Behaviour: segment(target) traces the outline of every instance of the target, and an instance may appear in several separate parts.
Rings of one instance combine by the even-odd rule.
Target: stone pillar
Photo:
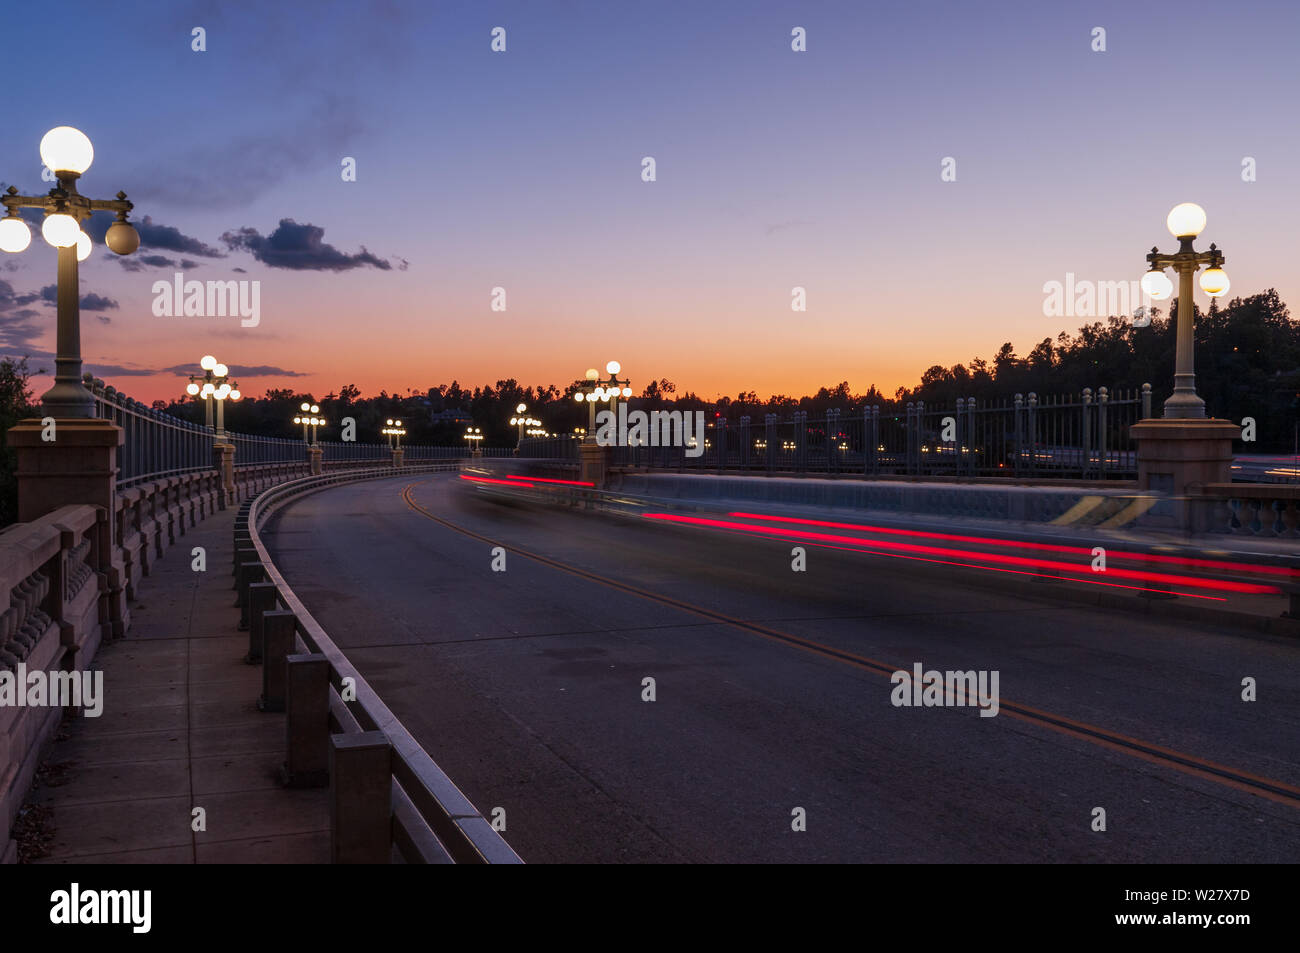
[[[285,657],[286,760],[281,771],[281,782],[290,787],[318,787],[328,783],[330,748],[329,702],[330,697],[329,662],[323,654],[292,654]]]
[[[124,442],[124,430],[109,421],[96,418],[46,419],[50,424],[47,429],[40,418],[22,420],[8,432],[9,443],[17,452],[18,522],[29,522],[65,505],[86,503],[104,507],[109,514],[114,514],[116,486],[117,450]]]
[[[322,467],[323,449],[317,446],[309,446],[307,451],[310,468],[310,474],[314,476],[318,476],[322,474]]]
[[[394,448],[392,451],[392,464],[394,468],[401,468],[404,464],[404,450],[400,448]]]
[[[1230,421],[1211,418],[1159,418],[1143,420],[1129,428],[1138,446],[1138,481],[1140,490],[1172,497],[1172,504],[1156,506],[1144,521],[1150,523],[1172,523],[1181,529],[1194,533],[1201,529],[1195,497],[1205,484],[1230,482],[1233,456],[1232,441],[1240,435],[1240,427]]]
[[[392,848],[392,799],[391,746],[387,737],[381,730],[350,734],[334,734],[329,736],[331,863],[383,864],[389,862]]]
[[[213,446],[215,466],[219,474],[221,508],[233,504],[236,500],[236,491],[234,479],[234,471],[235,445],[231,443],[218,443]]]
[[[116,480],[118,448],[124,444],[124,430],[107,420],[95,418],[45,418],[24,419],[8,431],[8,442],[17,454],[18,522],[30,522],[68,504],[88,504],[100,507],[106,517],[98,523],[95,570],[104,573],[108,585],[102,593],[101,614],[105,634],[121,638],[130,619],[125,597],[126,575],[116,537]]]
[[[597,490],[605,487],[607,468],[607,456],[604,448],[593,441],[580,444],[580,465],[579,480],[592,483]]]
[[[482,456],[482,448],[476,445],[473,449],[471,453],[471,459],[480,459]]]

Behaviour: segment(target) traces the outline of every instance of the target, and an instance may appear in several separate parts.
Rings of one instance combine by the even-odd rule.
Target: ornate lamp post
[[[476,427],[467,427],[464,436],[467,446],[471,448],[471,456],[476,457],[481,456],[481,443],[483,439],[483,435],[480,428]]]
[[[213,429],[213,407],[214,403],[216,417],[215,434],[216,442],[221,443],[225,440],[223,407],[225,400],[238,401],[243,397],[237,387],[237,382],[229,380],[229,371],[226,365],[220,363],[211,355],[206,355],[201,359],[200,366],[204,372],[203,376],[190,375],[190,384],[186,388],[188,395],[201,397],[205,404],[205,422],[208,429]]]
[[[1196,394],[1194,369],[1193,276],[1200,267],[1209,266],[1200,278],[1200,287],[1211,298],[1225,295],[1231,285],[1222,267],[1225,258],[1213,242],[1206,252],[1196,252],[1192,244],[1206,225],[1206,213],[1195,203],[1183,203],[1172,209],[1167,218],[1167,228],[1180,242],[1179,252],[1171,254],[1161,254],[1155,246],[1146,257],[1151,269],[1142,278],[1142,288],[1155,300],[1167,299],[1174,288],[1164,273],[1164,268],[1172,268],[1179,274],[1179,291],[1177,312],[1175,386],[1172,394],[1164,403],[1163,416],[1167,418],[1188,419],[1205,417],[1204,401]]]
[[[234,463],[235,445],[226,440],[224,429],[224,403],[227,399],[238,401],[242,396],[237,388],[237,383],[228,380],[229,372],[227,366],[219,362],[211,355],[205,355],[199,363],[204,375],[191,375],[186,391],[191,396],[201,397],[205,407],[205,424],[209,430],[213,430],[213,413],[215,404],[216,422],[213,445],[215,463],[221,475],[227,503],[235,501],[234,473]]]
[[[46,212],[41,231],[46,241],[58,249],[56,374],[54,385],[41,398],[46,413],[57,418],[95,418],[94,396],[83,386],[80,340],[78,263],[91,253],[91,240],[81,229],[81,222],[98,210],[117,212],[117,220],[108,230],[104,241],[115,254],[129,255],[139,247],[139,235],[126,219],[133,206],[120,191],[115,200],[93,200],[77,192],[77,181],[93,163],[94,151],[91,142],[81,131],[62,125],[47,132],[40,142],[40,157],[58,181],[46,196],[22,196],[11,186],[0,199],[8,213],[0,223],[0,250],[14,254],[25,250],[30,242],[30,230],[18,214],[19,208],[39,208]]]
[[[56,419],[56,433],[52,441],[41,418],[22,420],[8,432],[9,444],[17,453],[18,521],[29,522],[69,504],[95,504],[111,516],[97,532],[98,564],[94,567],[108,582],[100,612],[115,637],[123,634],[129,619],[123,575],[112,564],[117,521],[111,518],[116,506],[117,451],[124,441],[124,431],[109,420],[97,418],[95,399],[83,384],[79,305],[79,262],[91,254],[91,241],[80,225],[96,211],[116,212],[116,220],[108,229],[104,240],[114,254],[129,255],[139,247],[140,237],[127,218],[133,207],[122,191],[112,200],[94,200],[78,193],[78,179],[90,168],[95,154],[90,139],[73,127],[59,126],[43,135],[38,149],[45,166],[54,174],[57,184],[44,196],[24,196],[11,186],[0,198],[6,214],[0,221],[0,251],[22,253],[30,245],[30,230],[19,214],[19,209],[43,209],[42,236],[57,249],[55,379],[52,387],[42,396],[43,414]]]
[[[396,450],[400,448],[400,438],[407,433],[400,420],[390,418],[386,419],[386,427],[381,429],[381,433],[389,437],[390,449]]]
[[[597,430],[596,423],[597,403],[608,403],[616,418],[618,398],[631,398],[630,380],[618,378],[622,366],[616,361],[609,361],[605,367],[610,378],[602,380],[596,368],[588,369],[583,380],[575,382],[578,388],[574,395],[575,401],[587,404],[589,412],[588,427],[579,450],[580,468],[580,479],[591,483],[598,488],[604,486],[606,469],[604,450],[597,442]]]
[[[1177,205],[1167,216],[1167,228],[1181,243],[1177,253],[1163,255],[1156,247],[1146,256],[1150,268],[1140,284],[1155,301],[1169,298],[1174,287],[1163,271],[1171,267],[1180,275],[1177,315],[1174,390],[1165,402],[1161,418],[1144,419],[1129,429],[1138,447],[1138,488],[1168,498],[1169,504],[1163,509],[1152,509],[1142,522],[1195,532],[1201,530],[1209,512],[1203,501],[1213,500],[1212,486],[1230,483],[1234,438],[1240,437],[1240,428],[1230,421],[1206,417],[1204,401],[1196,394],[1193,364],[1194,336],[1193,276],[1202,265],[1208,268],[1200,277],[1200,286],[1211,298],[1225,295],[1230,285],[1222,267],[1224,256],[1213,243],[1207,252],[1197,252],[1192,245],[1207,223],[1204,210],[1191,202]]]
[[[304,442],[311,448],[318,447],[317,436],[317,428],[326,424],[326,419],[318,416],[320,409],[318,405],[303,401],[300,408],[302,413],[293,417],[293,423],[303,425]]]
[[[535,435],[534,431],[542,426],[542,422],[525,414],[527,408],[525,403],[518,403],[516,410],[516,415],[510,419],[510,424],[518,427],[517,446],[525,435],[525,428],[531,428],[528,432],[529,436]]]
[[[387,418],[385,427],[381,429],[381,433],[389,437],[393,466],[399,469],[403,464],[404,451],[400,447],[400,438],[407,433],[400,419]]]
[[[596,403],[601,402],[610,403],[610,409],[616,414],[618,397],[631,398],[630,380],[617,378],[622,366],[616,361],[609,361],[606,366],[606,372],[610,375],[608,379],[601,380],[596,369],[588,369],[583,380],[574,382],[579,388],[574,395],[575,401],[581,403],[586,402],[589,410],[589,422],[584,442],[594,443],[596,439]]]
[[[307,446],[307,454],[309,466],[309,470],[312,475],[321,475],[323,468],[323,450],[317,443],[317,428],[326,424],[324,418],[317,416],[321,410],[318,405],[308,402],[303,402],[300,407],[301,413],[293,417],[293,423],[303,425],[304,442]]]

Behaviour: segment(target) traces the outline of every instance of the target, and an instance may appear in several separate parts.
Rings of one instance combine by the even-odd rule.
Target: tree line
[[[958,398],[974,398],[980,405],[1011,401],[1015,394],[1076,395],[1085,387],[1136,388],[1151,382],[1154,414],[1172,389],[1176,304],[1169,315],[1152,308],[1149,324],[1137,327],[1131,316],[1113,316],[1040,341],[1021,357],[1008,341],[987,358],[927,369],[913,388],[899,387],[891,398],[873,386],[855,393],[846,380],[804,396],[776,394],[761,399],[753,390],[710,401],[665,379],[651,380],[635,398],[643,409],[701,410],[736,420],[747,413],[757,422],[768,412],[787,419],[796,410],[817,418],[833,407],[854,414],[865,406],[880,405],[882,413],[898,412],[908,401],[924,400],[928,407],[953,407]],[[321,438],[336,440],[341,419],[353,417],[359,442],[385,442],[379,432],[388,418],[400,418],[408,432],[404,442],[437,445],[462,445],[467,417],[484,432],[486,445],[510,446],[517,432],[508,422],[520,402],[551,431],[565,434],[588,424],[588,408],[573,399],[579,384],[527,386],[510,377],[470,389],[453,383],[365,397],[352,383],[322,396],[281,387],[225,406],[225,423],[230,431],[293,438],[302,437],[292,420],[303,401],[315,402],[328,422]],[[1244,416],[1256,419],[1258,452],[1290,452],[1295,446],[1300,408],[1300,327],[1274,289],[1219,305],[1216,300],[1195,316],[1196,384],[1210,415],[1239,422]],[[27,360],[0,359],[0,427],[4,432],[21,418],[38,415]],[[13,520],[13,451],[5,445],[0,456],[0,525]],[[154,408],[200,424],[205,418],[200,398],[180,396],[174,401],[154,401]]]

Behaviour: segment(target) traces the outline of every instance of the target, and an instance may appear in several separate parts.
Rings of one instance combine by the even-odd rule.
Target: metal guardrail
[[[429,464],[406,467],[356,470],[296,480],[270,488],[251,500],[236,523],[236,560],[240,559],[241,531],[246,533],[248,560],[236,564],[242,599],[249,615],[250,656],[264,657],[264,686],[275,674],[270,667],[288,664],[273,653],[266,635],[265,612],[281,610],[292,614],[293,651],[299,644],[328,667],[330,719],[339,734],[357,737],[363,732],[381,732],[391,752],[391,804],[382,808],[391,811],[391,838],[384,847],[396,846],[404,860],[415,863],[522,863],[521,859],[425,751],[342,652],[294,592],[275,565],[259,532],[260,525],[275,511],[297,497],[342,483],[412,473],[456,471],[456,464]],[[264,574],[268,590],[255,597],[250,594],[251,579]],[[345,700],[344,679],[350,679],[352,700]],[[291,713],[290,737],[295,736]],[[334,811],[335,824],[343,812]],[[285,703],[292,713],[292,700]],[[260,633],[263,644],[255,644]]]

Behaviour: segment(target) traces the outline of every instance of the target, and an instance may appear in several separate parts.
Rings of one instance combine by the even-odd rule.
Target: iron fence
[[[580,440],[574,436],[562,435],[563,436],[523,438],[519,443],[518,457],[539,458],[569,460],[575,462],[579,459]]]
[[[110,421],[125,430],[124,443],[118,453],[118,486],[194,471],[212,468],[212,433],[208,428],[184,421],[148,407],[87,374],[83,380],[94,399],[96,416]]]
[[[94,399],[96,416],[112,422],[124,430],[124,443],[118,453],[118,486],[122,487],[170,476],[213,469],[215,465],[212,448],[216,436],[210,427],[192,423],[151,408],[88,374],[83,378]],[[227,432],[224,439],[235,445],[235,465],[303,462],[306,457],[306,444],[302,439],[264,436]],[[326,461],[390,460],[390,447],[387,443],[323,442],[319,443]],[[405,459],[412,462],[462,459],[470,455],[464,447],[403,445]],[[483,455],[490,457],[514,456],[514,448],[483,448]]]
[[[303,461],[305,454],[305,444],[301,440],[260,436],[227,432],[226,439],[236,447],[235,456],[235,465],[277,463],[295,463]],[[209,442],[213,436],[209,431]]]
[[[884,407],[872,404],[852,413],[830,408],[824,415],[798,411],[786,420],[769,413],[760,421],[746,415],[734,420],[703,414],[703,446],[685,446],[685,429],[659,426],[660,435],[671,430],[675,437],[656,447],[654,438],[611,448],[611,464],[636,467],[835,474],[938,476],[1007,476],[1040,478],[1131,479],[1137,476],[1136,446],[1128,432],[1133,423],[1151,416],[1151,387],[1148,383],[1137,389],[1086,388],[1078,395],[1039,396],[1033,392],[995,401],[958,398],[955,407],[927,406],[922,400]],[[562,437],[527,439],[521,442],[519,456],[577,460],[578,440]]]

